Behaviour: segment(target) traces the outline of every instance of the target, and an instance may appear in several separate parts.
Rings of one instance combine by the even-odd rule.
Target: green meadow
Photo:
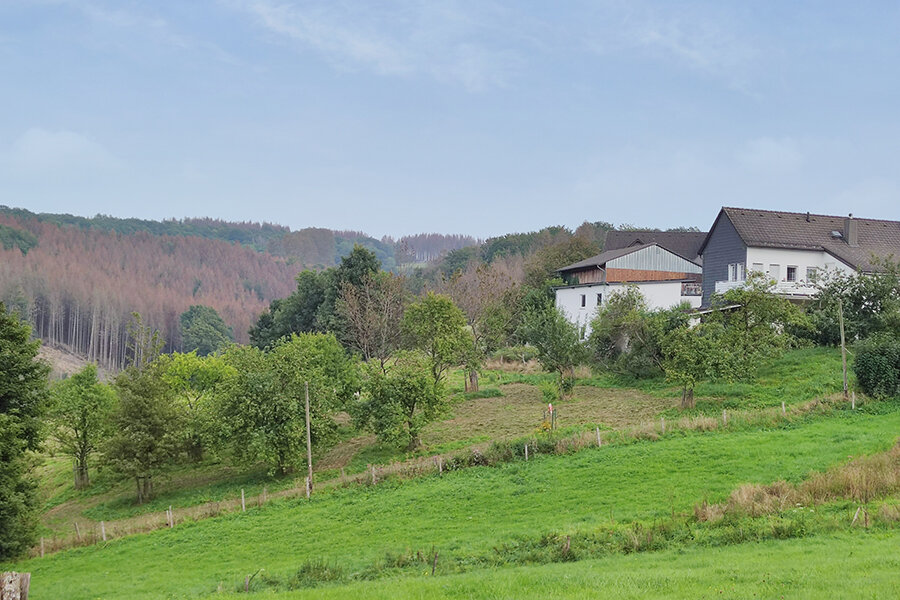
[[[697,503],[722,501],[741,483],[795,482],[854,456],[888,450],[900,432],[900,407],[886,402],[868,410],[841,410],[782,427],[711,432],[674,433],[657,440],[590,448],[568,455],[550,455],[489,467],[477,467],[404,481],[328,490],[307,500],[280,500],[240,513],[203,520],[18,563],[14,568],[33,572],[32,598],[148,598],[197,597],[240,589],[246,576],[255,575],[250,589],[265,589],[265,580],[286,580],[306,563],[331,568],[349,577],[376,580],[316,590],[314,597],[538,597],[598,597],[598,588],[608,597],[681,594],[686,597],[727,594],[731,597],[778,594],[759,574],[737,568],[744,559],[789,586],[783,589],[811,596],[828,585],[810,579],[812,571],[790,556],[813,551],[806,541],[706,547],[684,540],[674,549],[565,564],[530,565],[526,554],[486,571],[485,558],[521,541],[577,534],[632,521],[650,524],[678,515],[689,515]],[[873,592],[886,592],[886,563],[870,557],[849,563],[851,577],[872,577]],[[859,548],[861,538],[889,548],[899,540],[887,530],[876,540],[870,532],[812,539],[818,544]],[[439,553],[435,579],[421,577],[430,567],[427,557]],[[679,569],[679,560],[691,561],[692,569]],[[770,558],[784,551],[785,559]]]

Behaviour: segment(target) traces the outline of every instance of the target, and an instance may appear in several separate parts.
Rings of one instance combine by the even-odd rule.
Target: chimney
[[[853,219],[852,213],[845,219],[844,228],[844,240],[852,247],[859,247],[858,236],[858,222]]]

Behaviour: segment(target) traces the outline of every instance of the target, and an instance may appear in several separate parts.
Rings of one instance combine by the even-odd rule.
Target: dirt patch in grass
[[[482,398],[463,401],[454,407],[453,418],[429,425],[423,436],[424,442],[429,445],[444,444],[461,439],[501,440],[530,434],[540,426],[546,409],[541,390],[535,386],[521,383],[500,385],[503,396],[494,398]],[[676,405],[678,401],[670,398],[658,398],[637,390],[607,389],[577,385],[573,398],[556,404],[558,428],[594,424],[603,424],[613,427],[638,424],[642,421],[656,418],[659,413]]]
[[[358,436],[342,442],[330,450],[316,462],[315,467],[316,471],[322,471],[332,469],[338,469],[346,467],[355,455],[362,449],[376,443],[376,439],[374,435],[366,435],[362,436]]]

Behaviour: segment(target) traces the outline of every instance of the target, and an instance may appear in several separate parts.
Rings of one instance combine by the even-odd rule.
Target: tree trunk
[[[30,585],[31,573],[3,572],[0,576],[0,599],[5,600],[27,600]]]
[[[74,479],[75,489],[84,489],[90,486],[88,467],[86,461],[78,460],[76,463],[74,470]]]
[[[138,504],[143,504],[144,500],[143,492],[143,488],[141,478],[136,476],[135,478]]]
[[[694,399],[694,392],[693,388],[688,389],[687,387],[683,387],[682,396],[681,409],[687,409],[694,408],[695,404]]]
[[[469,372],[468,385],[468,391],[475,392],[479,391],[479,376],[477,370],[474,369]]]

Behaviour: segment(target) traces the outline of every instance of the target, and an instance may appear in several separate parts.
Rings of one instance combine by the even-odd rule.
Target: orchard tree
[[[612,293],[605,304],[598,308],[597,315],[591,322],[591,332],[587,345],[593,362],[598,367],[637,377],[646,377],[658,374],[663,370],[662,342],[666,334],[676,328],[687,326],[691,307],[686,303],[667,309],[649,310],[645,299],[636,286],[627,286],[622,290]]]
[[[465,351],[469,346],[470,333],[466,331],[466,320],[462,312],[448,296],[429,292],[426,296],[412,303],[406,310],[403,317],[402,328],[409,346],[424,352],[428,358],[434,386],[439,385],[447,369],[463,360]]]
[[[694,387],[701,381],[715,379],[733,380],[739,377],[739,356],[734,346],[728,342],[726,332],[721,323],[713,321],[699,324],[691,328],[686,326],[677,328],[668,333],[663,343],[664,365],[667,378],[682,388],[682,409],[694,408]]]
[[[214,443],[216,436],[215,431],[218,419],[215,414],[214,393],[215,388],[233,374],[233,369],[227,365],[221,356],[214,355],[199,357],[196,352],[186,353],[175,353],[161,358],[162,378],[175,394],[176,409],[179,414],[186,451],[191,460],[198,462],[203,459],[204,450]]]
[[[773,292],[774,283],[759,272],[753,272],[748,275],[745,285],[730,290],[721,296],[714,295],[711,302],[712,312],[706,317],[706,321],[719,323],[723,326],[725,337],[723,341],[738,364],[738,372],[741,378],[751,378],[765,359],[773,357],[795,342],[795,337],[789,332],[809,329],[809,321],[804,313],[794,304]]]
[[[7,313],[5,306],[0,302],[0,560],[10,559],[23,553],[34,540],[37,523],[36,516],[36,486],[30,475],[26,452],[38,450],[41,440],[41,421],[47,397],[49,366],[38,358],[39,341],[30,341],[31,329],[14,314]]]
[[[74,462],[74,489],[82,489],[90,486],[89,467],[90,457],[100,446],[110,432],[110,417],[116,401],[115,393],[111,388],[98,380],[96,365],[89,364],[73,376],[54,384],[51,388],[51,407],[50,412],[53,434],[62,452],[72,457]]]
[[[456,305],[462,310],[471,333],[463,357],[468,373],[466,391],[478,391],[478,374],[488,354],[500,347],[505,338],[513,319],[512,300],[518,290],[515,280],[498,262],[489,265],[483,264],[473,264],[463,271],[458,272],[444,282],[443,287]]]
[[[188,310],[181,314],[180,319],[183,345],[183,349],[189,352],[194,351],[201,357],[217,352],[233,341],[233,333],[213,307],[199,305],[192,305]]]
[[[373,365],[367,365],[367,378],[364,388],[367,395],[353,410],[357,426],[370,429],[384,442],[394,444],[404,443],[408,452],[420,447],[420,432],[424,426],[438,417],[446,407],[446,396],[442,384],[435,385],[430,372],[431,364],[426,355],[416,351],[399,351],[385,371]]]
[[[104,458],[116,472],[135,480],[138,504],[153,498],[154,478],[165,471],[178,455],[182,436],[174,392],[165,379],[165,361],[156,360],[139,369],[133,366],[120,373],[115,380],[115,388],[119,397],[118,405],[112,416],[114,433],[105,446]]]
[[[818,344],[840,344],[839,315],[842,306],[846,338],[850,340],[865,339],[879,332],[900,334],[900,263],[885,259],[874,261],[878,271],[873,273],[853,273],[827,272],[821,275],[817,284],[818,292],[807,307],[814,339]]]
[[[337,304],[337,312],[345,323],[344,336],[349,345],[360,353],[366,362],[377,360],[384,372],[387,359],[401,346],[401,324],[407,296],[404,278],[385,272],[365,274],[360,285],[352,285],[348,280],[343,283],[341,296]]]
[[[253,347],[233,346],[224,355],[225,362],[234,370],[218,389],[222,434],[239,462],[246,464],[262,461],[269,465],[271,472],[285,473],[302,463],[305,452],[305,389],[309,385],[312,442],[319,447],[331,440],[336,429],[333,414],[344,408],[358,387],[356,368],[333,334],[308,334],[295,334],[276,343],[268,353]]]
[[[519,331],[520,337],[536,348],[539,361],[545,370],[557,373],[557,386],[560,398],[567,396],[574,386],[574,368],[585,360],[586,354],[577,326],[569,322],[559,309],[549,303],[538,308],[527,310]]]

